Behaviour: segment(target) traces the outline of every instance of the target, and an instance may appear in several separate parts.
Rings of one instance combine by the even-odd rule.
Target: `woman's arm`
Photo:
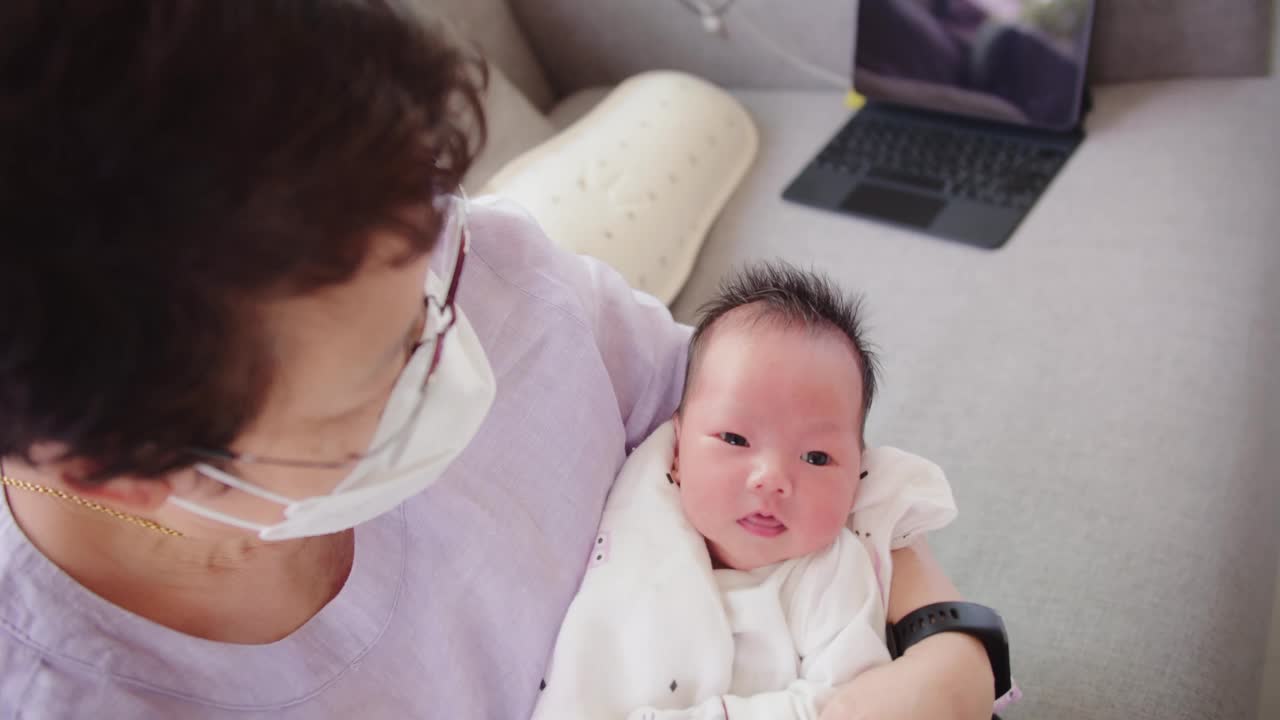
[[[502,271],[515,286],[537,286],[542,300],[582,321],[590,331],[612,383],[629,449],[640,444],[656,427],[670,419],[680,398],[691,328],[674,321],[667,307],[652,297],[631,289],[623,277],[600,260],[568,252],[550,241],[529,213],[510,201],[491,196],[474,198],[472,217],[473,253],[488,264],[490,257],[501,257]],[[535,283],[510,275],[538,277]]]
[[[959,601],[963,599],[958,590],[946,575],[929,548],[926,538],[922,535],[912,545],[891,552],[893,567],[887,616],[890,623],[897,623],[902,617],[923,606],[938,602]],[[974,640],[975,645],[980,648],[982,644]]]
[[[901,658],[863,673],[841,688],[824,709],[821,720],[986,720],[991,717],[994,700],[994,678],[987,654],[979,641],[962,633],[946,632],[932,636],[910,647]],[[888,616],[892,623],[914,610],[930,603],[961,600],[961,594],[939,566],[923,537],[910,546],[892,552],[893,568]]]

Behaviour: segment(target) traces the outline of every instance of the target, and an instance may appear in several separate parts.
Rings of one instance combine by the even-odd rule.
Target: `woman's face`
[[[265,304],[260,315],[273,367],[272,382],[259,415],[227,449],[238,454],[304,460],[339,461],[368,450],[382,410],[414,344],[419,340],[424,319],[423,290],[429,258],[426,254],[404,261],[403,242],[392,234],[378,235],[364,264],[348,283]],[[176,474],[171,482],[176,494],[211,509],[264,525],[282,520],[282,507],[200,476],[192,470]],[[334,469],[293,468],[259,463],[231,463],[220,466],[242,480],[290,498],[304,498],[328,492],[348,474],[351,465]],[[189,534],[214,537],[246,536],[254,533],[205,520],[167,504],[156,514]],[[196,522],[199,530],[187,531]]]

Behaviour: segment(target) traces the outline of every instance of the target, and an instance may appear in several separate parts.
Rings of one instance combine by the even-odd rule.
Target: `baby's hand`
[[[650,707],[639,708],[628,715],[627,720],[727,720],[724,705],[720,698],[716,697],[691,708],[675,710],[662,710]]]

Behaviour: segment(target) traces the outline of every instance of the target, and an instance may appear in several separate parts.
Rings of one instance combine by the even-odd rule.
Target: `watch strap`
[[[898,658],[911,646],[933,635],[943,632],[960,632],[973,636],[981,642],[986,650],[992,669],[995,681],[995,698],[1001,698],[1011,689],[1012,683],[1008,642],[1004,624],[998,613],[987,606],[968,602],[943,602],[924,606],[906,615],[897,624],[888,624],[886,636],[892,658]]]

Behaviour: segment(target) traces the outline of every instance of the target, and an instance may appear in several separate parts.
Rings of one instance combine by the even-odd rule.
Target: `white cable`
[[[756,39],[760,43],[766,46],[771,52],[789,62],[795,67],[840,89],[845,90],[851,87],[850,79],[843,75],[805,60],[789,52],[757,27],[746,14],[744,10],[738,9],[737,19]],[[723,0],[717,5],[713,5],[705,0],[678,0],[681,4],[700,18],[704,31],[709,34],[720,34],[724,27],[725,19],[729,12],[736,4],[736,0]]]
[[[749,18],[743,9],[739,9],[736,15],[737,21],[775,54],[788,61],[794,66],[842,90],[847,90],[852,86],[849,78],[841,74],[810,62],[790,53],[757,27]]]
[[[710,4],[705,0],[678,0],[688,9],[699,16],[704,30],[708,34],[720,34],[723,28],[723,17],[736,0],[723,0],[717,5]]]

